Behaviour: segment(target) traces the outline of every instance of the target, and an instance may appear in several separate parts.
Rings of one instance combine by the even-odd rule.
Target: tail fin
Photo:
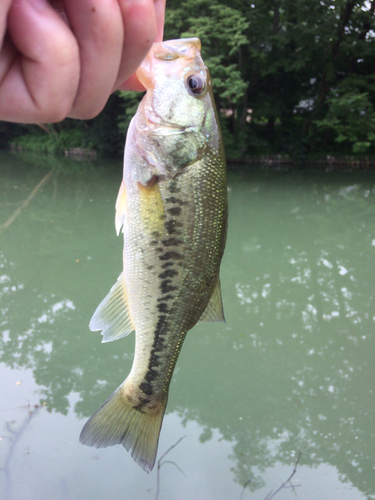
[[[86,423],[81,432],[80,442],[89,446],[94,446],[98,448],[121,444],[128,450],[135,461],[148,473],[152,470],[155,463],[159,437],[162,422],[166,406],[167,400],[152,409],[145,407],[137,409],[129,402],[124,392],[122,384],[91,417]]]

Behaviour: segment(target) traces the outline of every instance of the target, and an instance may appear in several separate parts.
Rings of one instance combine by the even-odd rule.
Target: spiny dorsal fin
[[[210,299],[205,310],[197,323],[208,322],[220,322],[225,323],[220,285],[220,281],[218,277],[218,279]]]
[[[121,229],[124,223],[126,212],[126,190],[125,185],[123,180],[122,180],[117,198],[116,203],[116,207],[115,224],[117,235],[119,235]]]
[[[102,330],[103,339],[102,342],[107,342],[119,339],[127,335],[134,330],[128,309],[126,290],[122,272],[117,281],[105,298],[102,301],[97,308],[90,322],[89,328],[93,331]]]

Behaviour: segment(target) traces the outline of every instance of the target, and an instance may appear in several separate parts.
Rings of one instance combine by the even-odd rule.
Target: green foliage
[[[121,112],[118,117],[118,126],[124,137],[124,139],[129,125],[132,118],[135,114],[137,110],[139,104],[144,94],[139,92],[131,91],[120,91],[119,94],[121,101],[120,108]]]
[[[332,90],[327,98],[327,102],[328,110],[323,119],[314,121],[318,128],[324,132],[329,131],[333,132],[335,142],[345,145],[350,146],[353,153],[363,153],[367,152],[375,141],[375,112],[373,103],[370,96],[374,94],[374,78],[372,75],[367,78],[359,78],[353,74],[343,79],[336,89]]]
[[[124,142],[125,138],[123,133],[118,126],[118,117],[122,104],[122,100],[118,91],[110,96],[105,108],[95,119],[84,121],[84,134],[88,144],[100,154],[98,155],[114,157],[121,156],[123,152]]]
[[[205,62],[210,71],[217,106],[221,113],[222,126],[227,153],[232,157],[236,157],[242,154],[246,148],[246,140],[243,127],[238,126],[237,116],[241,113],[248,84],[245,79],[241,66],[242,48],[248,44],[247,31],[249,27],[249,23],[244,12],[229,5],[215,0],[187,0],[184,2],[170,1],[167,8],[165,26],[165,38],[170,39],[189,37],[197,37],[201,39],[202,45],[202,55]]]
[[[19,149],[37,152],[54,153],[64,153],[64,151],[73,147],[90,147],[90,143],[85,143],[84,136],[82,129],[78,128],[70,130],[62,130],[58,133],[54,131],[48,133],[36,128],[30,133],[21,136],[13,141]]]
[[[19,149],[39,152],[64,154],[64,152],[74,148],[84,148],[90,150],[95,150],[99,155],[114,156],[118,156],[122,153],[124,141],[124,136],[123,131],[118,128],[118,114],[122,104],[122,100],[119,94],[115,93],[110,98],[106,105],[105,110],[92,120],[80,120],[66,119],[59,123],[51,125],[25,125],[23,134],[16,137],[12,137],[10,141]]]
[[[0,122],[0,149],[4,149],[8,147],[10,142],[15,138],[23,134],[27,129],[27,125],[18,124],[7,122]]]
[[[335,134],[335,141],[339,143],[347,142],[351,144],[353,153],[363,153],[368,150],[375,139],[375,115],[372,103],[370,102],[368,93],[357,94],[352,92],[347,92],[328,99],[329,110],[325,118],[315,122],[321,128],[327,128],[333,130]]]
[[[236,158],[255,154],[282,153],[299,157],[320,152],[375,153],[375,20],[375,0],[351,2],[343,0],[184,0],[168,0],[165,25],[165,39],[185,37],[199,37],[202,42],[202,55],[210,70],[228,158]],[[117,92],[112,96],[103,112],[96,119],[83,121],[67,120],[54,126],[50,137],[33,126],[32,135],[15,141],[38,150],[61,151],[69,147],[93,148],[103,155],[122,155],[125,132],[142,96],[134,92]],[[30,134],[30,127],[0,124],[0,144],[15,140],[14,135]]]
[[[248,84],[243,80],[239,66],[239,50],[248,43],[245,33],[249,25],[244,14],[237,10],[218,2],[210,0],[187,0],[184,4],[175,10],[171,17],[167,11],[165,32],[168,38],[199,37],[202,42],[202,55],[210,71],[214,88],[219,102],[224,106],[230,106],[239,102],[243,96]],[[173,21],[176,15],[184,21],[179,23],[177,28]]]

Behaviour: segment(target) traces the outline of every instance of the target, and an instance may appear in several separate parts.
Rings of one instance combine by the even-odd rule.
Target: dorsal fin
[[[117,281],[105,298],[102,301],[97,308],[90,322],[89,328],[93,331],[102,330],[103,339],[102,342],[109,342],[126,336],[135,329],[132,323],[129,312],[127,302],[127,297],[123,273],[121,273]]]
[[[199,319],[198,323],[207,322],[220,322],[225,323],[225,319],[223,310],[223,306],[221,292],[220,281],[218,277],[214,290],[205,310]]]

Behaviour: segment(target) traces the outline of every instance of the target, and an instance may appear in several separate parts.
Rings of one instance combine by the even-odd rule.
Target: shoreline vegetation
[[[36,153],[41,154],[61,156],[62,153],[65,157],[69,157],[76,160],[95,160],[98,158],[97,151],[94,149],[85,148],[77,147],[70,147],[66,149],[61,153],[53,151],[49,151],[48,149],[39,149],[37,144],[35,148],[32,147],[28,148],[16,142],[10,142],[10,148],[11,152],[16,153]]]
[[[294,156],[283,154],[260,154],[258,155],[250,155],[240,158],[227,158],[228,170],[236,170],[244,167],[260,167],[264,169],[279,169],[304,168],[309,167],[323,169],[327,172],[334,170],[346,169],[355,170],[366,170],[370,169],[375,170],[375,156],[361,156],[351,155],[329,154],[298,156]],[[65,150],[61,153],[57,153],[52,151],[35,149],[28,149],[13,142],[10,145],[10,152],[16,154],[29,155],[38,154],[50,159],[56,158],[57,161],[66,158],[81,162],[92,162],[103,159],[98,155],[96,150],[87,148],[73,147]]]
[[[301,165],[307,162],[334,168],[343,165],[353,168],[371,168],[375,163],[375,0],[363,0],[356,2],[341,0],[289,0],[246,2],[236,0],[168,0],[165,23],[165,40],[178,38],[199,37],[202,43],[202,56],[210,71],[227,156],[231,163],[260,164],[272,166]],[[31,125],[0,122],[0,148],[7,149],[11,143],[16,150],[57,153],[82,158],[94,156],[118,158],[122,156],[126,131],[143,93],[116,91],[109,99],[104,109],[96,118],[89,120],[76,120],[68,118],[59,123]]]
[[[349,155],[341,155],[327,154],[306,156],[302,157],[285,155],[278,154],[280,155],[253,155],[242,158],[230,159],[227,160],[228,164],[235,168],[236,165],[244,165],[255,166],[257,165],[273,167],[281,167],[285,166],[292,167],[323,167],[328,171],[338,169],[344,167],[354,169],[366,169],[375,168],[375,156],[358,157]]]

